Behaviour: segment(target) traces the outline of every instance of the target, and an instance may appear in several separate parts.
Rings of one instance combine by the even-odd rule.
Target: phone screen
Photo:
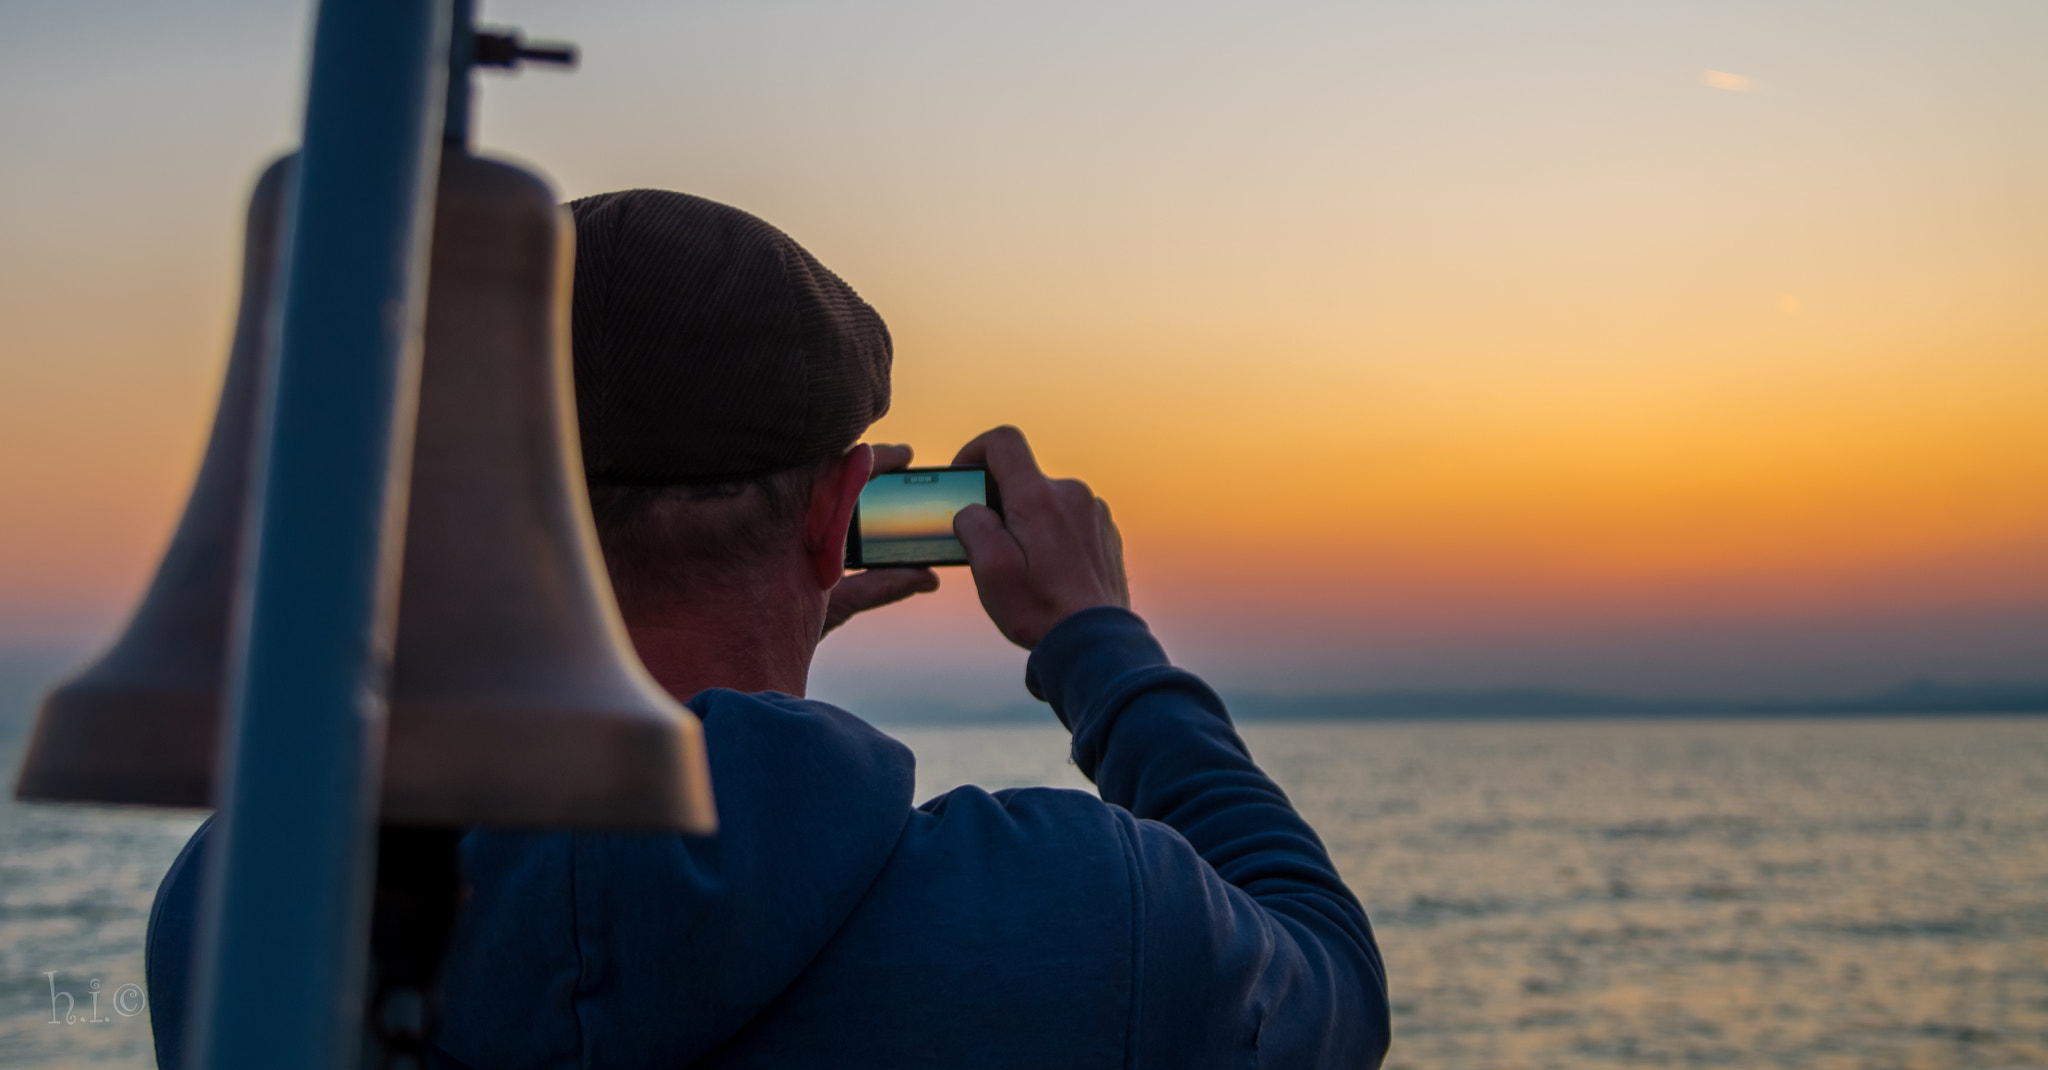
[[[848,565],[855,568],[967,564],[966,552],[953,533],[953,516],[968,504],[991,504],[986,470],[978,467],[905,469],[874,477],[860,494],[848,548]]]

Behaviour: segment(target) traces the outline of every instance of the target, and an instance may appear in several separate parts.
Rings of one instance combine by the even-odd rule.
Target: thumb
[[[829,595],[823,631],[828,633],[860,613],[905,600],[917,594],[936,590],[940,584],[936,573],[927,568],[883,568],[848,574],[835,585]]]
[[[966,551],[972,572],[979,577],[1021,573],[1024,567],[1023,550],[997,513],[983,504],[975,503],[962,508],[954,515],[954,532]]]

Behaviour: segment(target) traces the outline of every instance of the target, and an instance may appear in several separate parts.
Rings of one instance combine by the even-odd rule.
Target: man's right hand
[[[1034,648],[1052,628],[1071,614],[1100,606],[1130,607],[1120,534],[1111,519],[1107,505],[1078,480],[1051,480],[1041,471],[1022,432],[1004,425],[981,435],[962,448],[953,464],[986,466],[1001,495],[1002,515],[980,504],[961,509],[954,518],[954,533],[964,546],[982,605],[1003,635],[1026,650]]]

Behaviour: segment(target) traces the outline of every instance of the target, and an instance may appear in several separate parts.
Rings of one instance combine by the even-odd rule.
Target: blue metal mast
[[[204,907],[189,1064],[219,1070],[336,1070],[355,1066],[362,1029],[370,882],[399,564],[418,379],[427,256],[447,75],[450,0],[322,0],[316,19],[302,149],[290,201],[275,353],[258,436],[250,531],[231,642],[221,804]]]

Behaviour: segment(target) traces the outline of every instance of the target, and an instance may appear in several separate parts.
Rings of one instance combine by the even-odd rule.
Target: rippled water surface
[[[1372,917],[1390,970],[1396,1037],[1390,1068],[1646,1067],[1983,1068],[2048,1065],[2048,721],[1876,721],[1248,726],[1253,751],[1317,826]],[[920,755],[921,789],[929,793],[963,781],[1079,783],[1053,731],[902,732]]]
[[[148,912],[158,882],[201,816],[65,806],[32,806],[13,802],[11,792],[20,739],[5,740],[6,796],[0,799],[0,1068],[154,1067],[146,1002],[123,985],[144,986],[143,943]]]
[[[1249,742],[1320,830],[1373,917],[1393,979],[1396,1031],[1392,1068],[1642,1067],[1989,1068],[2048,1066],[2048,720],[1875,720],[1408,725],[1251,725]],[[107,992],[142,979],[141,943],[150,895],[195,817],[0,805],[0,1067],[149,1066],[146,1015],[120,1016],[103,995],[99,1023],[87,1021],[92,978]],[[920,755],[920,793],[928,795],[960,783],[1084,785],[1065,759],[1063,732],[1054,727],[899,731]],[[52,1025],[48,971],[78,999],[77,1023]],[[12,769],[19,740],[5,740],[4,768]]]

